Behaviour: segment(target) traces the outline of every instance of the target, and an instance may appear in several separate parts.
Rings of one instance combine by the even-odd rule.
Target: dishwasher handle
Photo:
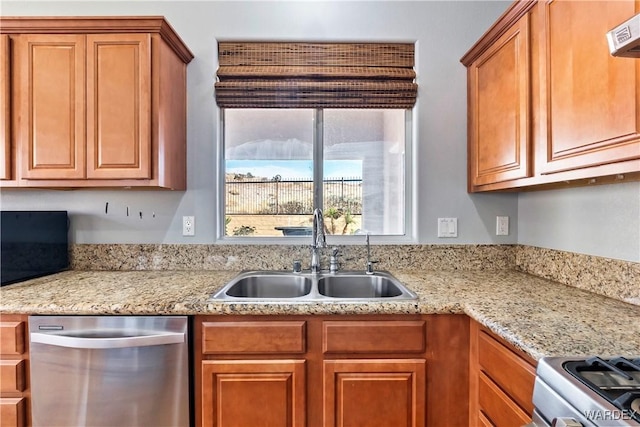
[[[62,347],[82,349],[109,349],[137,347],[184,343],[185,341],[185,336],[184,332],[166,332],[150,334],[143,334],[130,336],[102,337],[92,337],[91,333],[84,337],[80,332],[76,335],[50,334],[34,332],[30,334],[31,343],[38,343]]]

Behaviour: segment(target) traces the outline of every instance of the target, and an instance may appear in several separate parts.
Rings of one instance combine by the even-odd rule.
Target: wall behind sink
[[[415,206],[414,215],[419,221],[413,233],[418,244],[497,244],[524,243],[640,262],[637,233],[627,233],[602,224],[613,216],[632,230],[640,229],[640,221],[633,208],[621,211],[611,204],[606,187],[525,194],[466,194],[466,71],[458,60],[511,3],[503,1],[421,1],[319,2],[253,1],[163,1],[43,2],[2,0],[2,15],[164,15],[194,53],[196,58],[188,65],[188,191],[182,192],[117,190],[107,191],[3,190],[0,195],[1,209],[67,209],[72,217],[71,240],[76,243],[215,243],[216,193],[215,163],[218,113],[213,97],[213,82],[217,66],[216,41],[221,39],[334,40],[383,40],[416,41],[416,66],[420,88],[414,116],[416,141],[414,155]],[[437,217],[459,217],[459,235],[458,239],[438,239],[435,234]],[[574,205],[576,198],[587,198],[594,214],[571,217],[562,214]],[[510,236],[495,237],[495,215],[508,215],[511,219]],[[196,215],[196,237],[180,236],[182,215]],[[614,192],[619,200],[639,198],[637,185],[617,186]],[[599,235],[583,232],[596,229],[614,233],[615,238],[602,240]],[[552,229],[544,228],[536,218],[543,218],[554,224]],[[575,230],[579,235],[558,233],[554,230]],[[105,214],[105,202],[109,202],[109,213]],[[526,225],[518,224],[524,218]]]
[[[491,1],[458,2],[338,1],[317,2],[255,1],[152,1],[101,1],[44,2],[2,0],[2,15],[164,15],[196,57],[188,66],[188,190],[183,192],[137,191],[132,190],[110,191],[46,191],[2,190],[2,209],[68,209],[72,216],[72,240],[77,243],[214,243],[216,210],[216,147],[218,110],[213,97],[213,87],[217,65],[217,40],[224,39],[416,41],[419,96],[414,116],[416,135],[415,159],[416,205],[414,213],[420,219],[415,233],[418,243],[516,243],[517,195],[491,195],[484,197],[470,197],[466,192],[466,69],[458,60],[506,8],[507,3]],[[437,217],[459,217],[459,239],[437,239],[436,232]],[[509,215],[512,219],[511,236],[495,237],[495,215]],[[182,215],[196,215],[196,237],[181,237],[181,219]],[[109,215],[104,214],[105,202],[109,202]],[[125,216],[127,205],[131,216]]]

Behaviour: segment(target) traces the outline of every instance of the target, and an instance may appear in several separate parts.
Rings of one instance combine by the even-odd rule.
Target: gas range
[[[589,426],[607,427],[622,426],[640,426],[640,357],[619,357],[608,359],[597,357],[583,358],[547,357],[540,360],[538,364],[533,396],[534,409],[533,426],[568,426],[572,427]]]

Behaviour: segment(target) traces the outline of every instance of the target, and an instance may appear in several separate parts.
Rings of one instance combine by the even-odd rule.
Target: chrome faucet
[[[367,255],[366,274],[370,275],[374,274],[373,265],[373,264],[379,262],[377,261],[372,261],[371,259],[370,244],[370,236],[367,232],[366,237]]]
[[[339,261],[338,263],[339,250],[337,247],[333,247],[335,248],[332,248],[332,253],[330,259],[330,267],[329,269],[330,273],[336,273],[339,269]]]
[[[320,272],[321,268],[320,253],[319,248],[326,248],[326,238],[324,230],[324,223],[322,211],[318,208],[315,208],[313,215],[312,240],[311,253],[311,272],[316,273]]]

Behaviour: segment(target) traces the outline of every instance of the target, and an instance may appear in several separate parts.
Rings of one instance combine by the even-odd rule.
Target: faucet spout
[[[321,270],[320,255],[319,248],[326,248],[326,238],[324,230],[324,221],[322,212],[318,207],[314,211],[313,218],[311,256],[311,269],[312,273],[317,273]]]
[[[370,239],[369,233],[367,233],[366,237],[367,260],[365,273],[370,275],[374,274],[373,265],[374,263],[378,263],[375,261],[371,260]]]

